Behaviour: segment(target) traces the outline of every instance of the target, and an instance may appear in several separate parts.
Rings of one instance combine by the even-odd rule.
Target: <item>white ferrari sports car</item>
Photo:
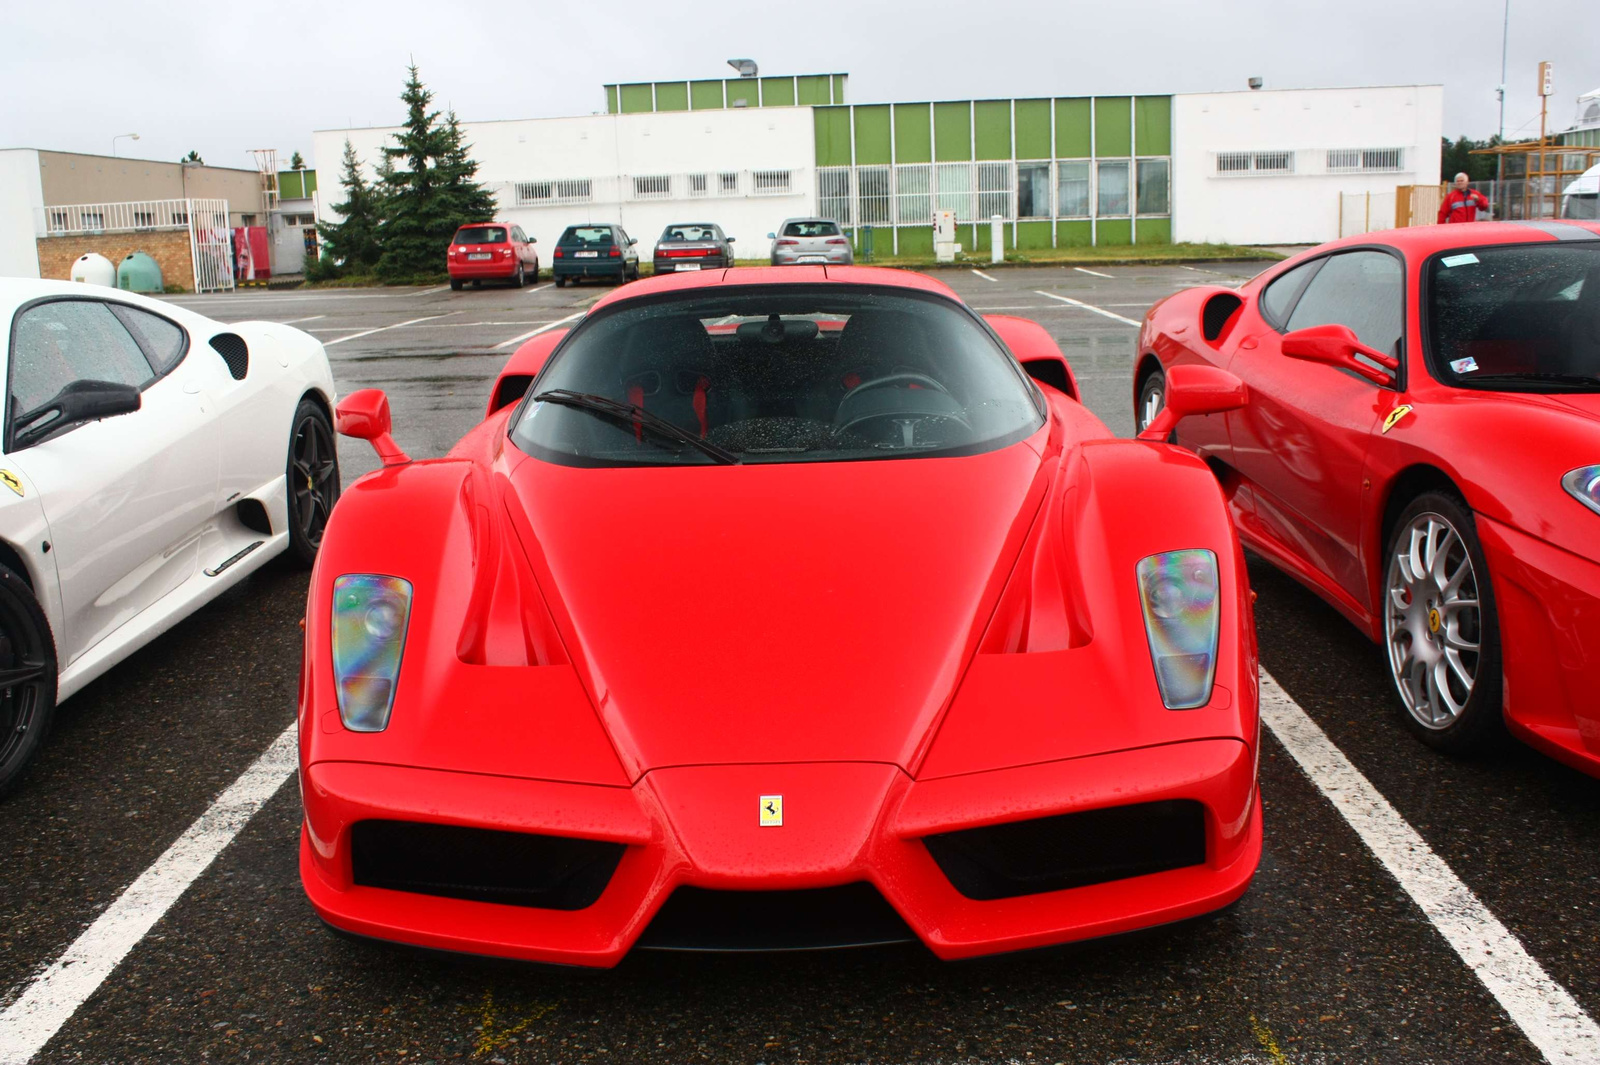
[[[56,705],[271,558],[284,552],[310,564],[340,487],[332,420],[336,395],[324,346],[301,330],[265,321],[225,325],[164,302],[84,284],[0,278],[0,313],[7,324],[0,349],[7,387],[0,461],[0,795],[9,790],[44,741]]]

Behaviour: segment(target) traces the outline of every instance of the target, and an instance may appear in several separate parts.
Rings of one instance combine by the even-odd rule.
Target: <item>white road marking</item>
[[[1272,677],[1261,672],[1260,710],[1263,720],[1319,790],[1323,793],[1551,1065],[1591,1065],[1600,1060],[1600,1026],[1528,953],[1521,942],[1484,905]]]
[[[1058,310],[1054,305],[989,305],[983,306],[969,305],[972,310],[983,312],[1018,310]]]
[[[289,320],[280,324],[292,324],[321,319],[326,317],[325,313],[324,314],[316,315]]]
[[[415,293],[415,295],[420,296],[441,292],[448,290],[451,286],[447,285],[426,289]]]
[[[974,268],[970,270],[975,275],[988,281],[998,283],[998,279],[978,269]]]
[[[546,324],[528,332],[493,345],[493,349],[500,349],[523,341],[578,318],[582,317],[587,311],[580,311],[571,315]]]
[[[1140,323],[1100,307],[1085,303],[1071,298],[1050,293],[1035,289],[1036,294],[1078,307],[1137,328],[1141,327]]]
[[[1076,266],[1071,269],[1093,276],[1109,279],[1116,279],[1111,275]]]
[[[182,306],[207,306],[222,303],[265,303],[315,301],[334,299],[378,299],[407,298],[419,294],[412,292],[382,293],[352,293],[347,289],[334,290],[330,289],[300,294],[271,292],[247,296],[235,296],[195,295],[164,297],[166,301]]]
[[[387,326],[374,328],[344,336],[325,342],[324,347],[371,335],[377,333],[416,324],[422,322],[461,313],[460,311],[453,311],[443,314],[426,316]]]
[[[525,292],[530,294],[551,287],[549,282],[535,285],[526,289]]]
[[[291,724],[189,827],[166,851],[114,900],[52,964],[37,976],[0,1017],[0,1065],[22,1065],[33,1057],[91,995],[268,800],[295,771],[297,759],[296,725]]]

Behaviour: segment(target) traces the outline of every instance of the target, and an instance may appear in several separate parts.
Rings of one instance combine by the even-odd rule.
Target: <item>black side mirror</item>
[[[78,380],[70,383],[45,403],[16,417],[13,426],[13,447],[26,447],[69,425],[137,411],[141,408],[142,398],[139,389],[130,385],[96,380]]]
[[[726,236],[726,241],[731,244],[731,243],[735,242],[736,238],[732,236]]]

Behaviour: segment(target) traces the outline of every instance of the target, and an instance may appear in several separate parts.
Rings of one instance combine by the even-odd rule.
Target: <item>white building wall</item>
[[[36,278],[40,276],[36,241],[37,219],[43,217],[43,194],[38,152],[33,149],[0,149],[0,276]]]
[[[1439,182],[1443,95],[1441,85],[1337,89],[1267,90],[1175,95],[1173,101],[1172,219],[1174,242],[1223,242],[1239,244],[1315,244],[1339,237],[1340,193],[1384,193],[1391,212],[1396,186]],[[1329,172],[1327,154],[1330,149],[1393,149],[1404,149],[1402,169],[1396,172]],[[1218,173],[1218,152],[1292,152],[1294,173]]]
[[[496,193],[500,218],[519,225],[540,243],[542,264],[549,266],[549,249],[567,225],[592,221],[620,223],[639,242],[640,256],[648,256],[663,227],[674,222],[714,221],[737,240],[737,255],[756,258],[769,252],[765,236],[787,217],[815,212],[815,139],[812,107],[788,107],[607,115],[463,123],[464,135],[479,166],[478,179]],[[392,145],[398,127],[318,131],[312,136],[319,174],[318,220],[338,222],[334,206],[345,198],[338,182],[346,137],[371,177],[383,145]],[[517,205],[516,182],[590,180],[593,197],[588,202],[538,206]],[[750,171],[789,171],[788,194],[756,194]],[[638,198],[634,177],[670,175],[671,197]],[[737,194],[721,195],[718,173],[740,174]],[[707,174],[707,194],[689,196],[689,174]]]

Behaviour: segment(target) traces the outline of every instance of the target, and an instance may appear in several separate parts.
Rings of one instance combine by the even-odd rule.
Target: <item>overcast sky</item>
[[[310,158],[311,130],[397,123],[403,114],[398,94],[410,56],[430,88],[465,120],[560,116],[602,111],[604,82],[731,76],[727,58],[754,57],[765,74],[847,72],[850,102],[1228,90],[1259,74],[1270,88],[1443,83],[1445,135],[1485,137],[1497,131],[1504,0],[1348,0],[1314,3],[1297,0],[1040,0],[739,2],[451,3],[440,0],[279,0],[257,4],[178,0],[147,4],[115,0],[0,0],[0,146],[109,153],[115,134],[138,132],[142,140],[116,142],[122,155],[172,160],[195,148],[210,164],[253,167],[250,148],[277,148],[281,163],[299,149],[311,165],[338,163]],[[1572,125],[1576,95],[1600,87],[1600,0],[1511,0],[1506,124],[1508,136],[1538,134],[1537,62],[1554,61],[1556,95],[1550,100],[1551,130]]]

